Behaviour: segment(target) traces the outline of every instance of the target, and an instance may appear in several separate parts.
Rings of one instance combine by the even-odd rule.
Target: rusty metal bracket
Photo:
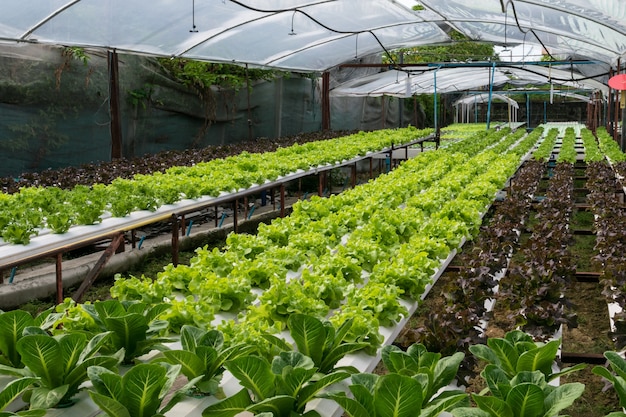
[[[112,240],[109,246],[104,251],[92,269],[85,278],[79,288],[75,293],[73,297],[74,301],[80,302],[85,293],[93,284],[97,279],[100,273],[106,264],[113,255],[124,242],[124,234],[119,232]],[[59,284],[60,272],[60,266],[58,261],[57,264],[57,302],[62,303],[62,289],[63,291],[62,282]],[[61,298],[59,302],[59,297]]]

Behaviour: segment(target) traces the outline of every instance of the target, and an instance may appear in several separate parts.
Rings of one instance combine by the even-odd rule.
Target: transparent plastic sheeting
[[[455,107],[461,105],[472,105],[478,103],[487,103],[489,100],[489,93],[482,93],[480,94],[475,94],[463,96],[461,99],[456,100],[453,104]],[[491,98],[495,101],[496,100],[502,101],[507,103],[516,109],[520,108],[518,102],[504,95],[500,94],[492,94]]]
[[[493,67],[469,67],[465,66],[444,68],[405,67],[402,71],[390,70],[350,80],[334,88],[331,92],[331,96],[380,96],[384,95],[405,98],[410,97],[415,94],[426,94],[459,92],[487,87],[492,83],[495,87],[507,84],[523,86],[553,84],[560,86],[591,91],[601,91],[604,95],[608,94],[608,87],[604,84],[591,79],[576,81],[570,81],[574,75],[574,80],[578,76],[570,71],[534,65],[530,68]]]
[[[423,0],[419,2],[420,10],[412,10],[418,3],[413,0],[223,0],[50,0],[43,2],[16,0],[3,0],[0,18],[0,42],[37,42],[47,44],[115,49],[122,52],[162,56],[184,57],[217,62],[247,63],[255,66],[280,68],[304,72],[325,71],[338,65],[391,49],[446,42],[450,40],[445,31],[454,28],[472,39],[508,45],[527,43],[540,44],[552,53],[560,53],[613,65],[626,53],[626,2],[622,0],[484,0],[478,1],[456,0]]]
[[[352,58],[381,51],[381,45],[392,48],[447,41],[448,37],[435,23],[422,21],[415,13],[391,0],[364,1],[360,0],[209,0],[184,1],[162,0],[50,0],[43,3],[18,0],[3,0],[3,11],[0,17],[0,39],[32,41],[73,46],[107,47],[121,51],[161,56],[185,57],[210,61],[247,63],[259,66],[309,71],[326,70]]]
[[[539,44],[547,48],[550,53],[567,55],[605,62],[614,65],[626,52],[626,3],[622,0],[484,0],[478,1],[456,0],[420,0],[422,5],[436,14],[444,21],[471,38],[506,45],[514,45],[526,43]]]

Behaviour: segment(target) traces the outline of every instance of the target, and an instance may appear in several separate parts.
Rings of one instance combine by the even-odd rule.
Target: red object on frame
[[[608,84],[610,87],[616,90],[626,90],[626,73],[624,74],[619,74],[614,76],[609,79]]]

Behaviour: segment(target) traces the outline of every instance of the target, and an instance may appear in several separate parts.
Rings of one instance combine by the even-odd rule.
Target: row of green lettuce
[[[372,412],[374,403],[387,403],[391,390],[405,398],[392,397],[416,407],[417,391],[425,412],[416,415],[437,415],[442,409],[463,404],[463,395],[428,396],[432,375],[413,376],[414,382],[398,375],[387,378],[334,367],[345,354],[359,350],[373,353],[381,344],[380,326],[391,326],[407,312],[400,299],[418,300],[443,259],[463,241],[476,235],[487,206],[543,132],[538,128],[529,136],[520,131],[482,132],[466,142],[453,143],[446,151],[427,152],[405,163],[391,173],[345,193],[327,199],[315,198],[295,204],[293,215],[260,227],[258,235],[229,234],[224,250],[201,248],[189,265],[168,266],[155,280],[119,277],[112,291],[116,299],[88,304],[66,303],[35,318],[20,310],[0,314],[0,371],[19,378],[0,394],[0,408],[4,399],[22,395],[37,410],[70,402],[86,378],[92,382],[91,399],[110,416],[158,416],[189,392],[216,393],[224,368],[240,380],[243,390],[204,411],[206,416],[229,416],[247,409],[254,414],[271,411],[274,416],[305,414],[305,405],[327,387],[352,375],[353,385],[365,385],[352,400],[339,393],[326,395],[344,407],[349,415],[387,415]],[[513,408],[517,397],[507,393],[520,390],[542,400],[544,410],[531,415],[552,415],[582,392],[579,385],[569,385],[556,393],[546,384],[547,379],[536,373],[509,380],[509,388],[496,392],[483,403],[488,410],[493,402],[510,401]],[[181,372],[191,381],[161,410],[162,399]],[[163,350],[154,363],[131,366],[154,349]],[[509,415],[482,414],[462,406],[454,415]],[[286,328],[297,347],[297,353],[282,337]],[[116,368],[121,364],[132,367],[121,377]],[[488,375],[503,388],[502,374]],[[410,362],[404,357],[397,357],[395,368]],[[183,349],[167,348],[178,339]],[[422,355],[424,349],[416,347],[412,355]],[[484,400],[474,398],[480,409]],[[437,365],[430,372],[442,371]]]
[[[154,282],[146,279],[118,279],[112,291],[119,298],[92,304],[76,304],[70,301],[35,319],[18,310],[3,314],[3,344],[0,349],[8,363],[0,368],[31,379],[33,369],[45,377],[37,381],[27,380],[37,388],[29,391],[28,400],[34,408],[44,408],[71,400],[89,369],[95,366],[108,369],[120,363],[131,364],[142,355],[157,348],[163,349],[172,331],[193,328],[205,333],[216,313],[227,312],[239,316],[217,327],[219,338],[229,351],[254,351],[262,357],[272,357],[280,343],[268,336],[284,330],[290,318],[300,314],[326,318],[333,309],[329,322],[342,330],[339,343],[372,353],[381,345],[380,326],[391,325],[408,311],[399,301],[404,294],[415,299],[421,295],[441,261],[465,239],[476,235],[483,214],[496,193],[519,164],[520,156],[532,147],[537,138],[531,137],[520,143],[521,134],[504,130],[478,134],[465,144],[454,144],[448,151],[426,152],[389,174],[340,195],[326,199],[316,198],[296,204],[292,215],[260,227],[258,235],[230,234],[224,251],[200,249],[189,266],[167,267]],[[264,290],[256,301],[252,285]],[[205,384],[211,393],[216,383],[210,379]],[[71,353],[67,360],[57,361],[67,352]],[[139,296],[143,301],[128,301]]]
[[[485,390],[469,394],[458,386],[458,371],[465,354],[458,352],[448,357],[428,350],[417,342],[404,351],[393,345],[385,346],[381,351],[383,374],[363,372],[348,366],[337,366],[337,362],[355,347],[341,341],[347,326],[336,327],[310,316],[295,314],[289,319],[293,345],[277,342],[277,353],[271,358],[254,355],[251,349],[239,346],[225,348],[219,332],[185,326],[182,332],[180,349],[166,350],[163,354],[128,368],[121,374],[117,368],[123,355],[123,347],[117,353],[97,355],[113,340],[112,332],[102,333],[88,341],[84,333],[67,333],[55,338],[44,332],[40,326],[26,326],[16,345],[23,364],[22,368],[2,365],[0,371],[16,377],[0,390],[0,413],[4,416],[42,417],[55,405],[71,415],[73,397],[83,383],[88,383],[88,394],[95,405],[109,417],[159,417],[178,414],[177,404],[188,396],[193,388],[214,385],[227,370],[239,384],[239,390],[231,395],[211,401],[195,414],[205,417],[235,417],[243,412],[264,417],[320,417],[316,402],[322,399],[333,401],[350,417],[436,417],[446,410],[456,417],[556,417],[574,403],[583,393],[585,386],[579,382],[558,383],[560,377],[586,368],[584,364],[558,370],[554,367],[561,341],[537,342],[529,335],[517,330],[470,347],[469,352],[481,361],[481,375]],[[593,372],[610,382],[618,394],[620,407],[626,406],[626,361],[619,353],[609,351],[605,353],[609,366],[594,366]],[[6,411],[19,399],[26,401],[28,409],[16,412]],[[188,384],[174,387],[181,373],[187,377]],[[0,315],[0,322],[9,321],[18,315]],[[612,412],[611,417],[624,416],[624,412]]]
[[[140,300],[146,303],[168,302],[170,309],[162,316],[174,332],[187,323],[203,328],[217,324],[229,341],[251,343],[262,349],[266,346],[258,335],[283,330],[290,315],[296,313],[327,317],[337,325],[350,318],[354,322],[346,337],[352,341],[365,342],[374,350],[382,343],[379,326],[391,326],[407,311],[400,301],[402,297],[418,300],[444,258],[463,241],[477,235],[483,215],[497,192],[518,167],[521,158],[534,144],[540,132],[511,149],[524,133],[503,130],[474,136],[472,140],[443,151],[427,152],[404,163],[389,174],[336,196],[306,200],[296,203],[290,216],[260,225],[255,235],[230,233],[223,249],[200,248],[188,265],[168,266],[154,280],[143,277],[118,278],[111,290],[113,296],[121,300]],[[86,322],[66,324],[65,328],[72,325],[90,326],[89,318],[83,315]],[[225,314],[231,314],[232,320],[221,321]],[[495,144],[489,151],[479,152]]]
[[[412,127],[401,129],[390,129],[373,132],[361,132],[339,138],[296,145],[265,153],[243,153],[223,159],[217,159],[191,166],[169,168],[166,172],[149,175],[137,174],[131,179],[118,178],[108,185],[98,184],[91,186],[79,185],[69,190],[53,187],[25,187],[15,194],[0,194],[0,236],[6,242],[14,244],[26,244],[44,228],[54,233],[64,234],[72,225],[91,225],[101,222],[107,213],[114,217],[124,217],[133,211],[142,210],[154,211],[163,205],[172,204],[184,199],[196,199],[203,196],[217,197],[222,193],[229,193],[270,182],[299,170],[307,171],[322,166],[333,164],[389,148],[395,145],[405,144],[433,133],[431,129],[418,130]]]

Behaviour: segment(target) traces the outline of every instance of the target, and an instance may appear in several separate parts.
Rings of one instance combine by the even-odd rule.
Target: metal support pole
[[[322,106],[322,130],[328,130],[331,128],[331,124],[330,117],[331,119],[330,110],[330,97],[329,99],[330,91],[330,76],[329,72],[324,72],[322,75],[322,98],[321,102]]]
[[[527,125],[527,129],[529,129],[531,128],[530,119],[530,101],[529,96],[526,92],[526,109]]]
[[[611,127],[611,120],[612,120],[611,116],[613,107],[613,91],[609,86],[608,97],[607,118],[605,125],[605,127],[610,134],[612,134]],[[614,75],[613,69],[611,68],[610,67],[609,74],[609,78],[612,78]]]
[[[172,214],[171,219],[172,217],[172,237],[171,242],[172,260],[172,264],[177,267],[179,260],[179,223],[178,218],[176,214]]]
[[[235,199],[233,203],[233,229],[236,234],[238,230],[238,199]]]
[[[487,112],[487,119],[486,128],[488,129],[490,128],[491,116],[492,99],[493,91],[493,87],[495,72],[495,62],[493,62],[490,76],[489,91],[488,105]]]
[[[626,152],[626,107],[622,109],[622,122],[621,141],[621,148],[622,152]],[[626,90],[622,91],[621,90],[621,94],[626,94]]]
[[[318,173],[318,196],[323,196],[323,185],[324,181],[325,171],[321,171],[323,172]]]
[[[57,298],[56,300],[57,304],[62,304],[64,299],[63,292],[62,269],[62,253],[57,253],[56,258],[56,286]]]
[[[437,72],[438,68],[434,70],[434,122],[434,126],[435,130],[437,130],[438,124],[438,105],[437,84]]]
[[[284,183],[281,183],[280,188],[280,218],[285,217],[285,187]]]

